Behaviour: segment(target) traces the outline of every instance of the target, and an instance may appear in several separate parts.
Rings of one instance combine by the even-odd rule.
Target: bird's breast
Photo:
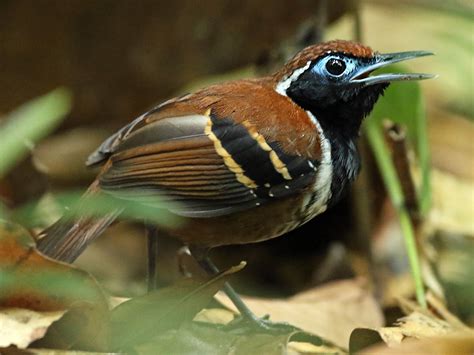
[[[313,121],[317,130],[320,139],[321,151],[321,156],[313,184],[310,187],[304,195],[296,220],[297,224],[293,227],[295,228],[307,222],[319,214],[323,213],[327,208],[332,194],[331,190],[333,178],[332,149],[330,140],[326,137],[322,128],[317,120],[313,116]],[[312,116],[310,112],[308,114]]]

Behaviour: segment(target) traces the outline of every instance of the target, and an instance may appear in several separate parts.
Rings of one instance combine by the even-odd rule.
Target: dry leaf
[[[445,107],[436,109],[430,105],[428,129],[432,162],[435,171],[440,171],[457,178],[466,182],[474,180],[474,146],[472,143],[474,139],[474,126],[471,120],[450,111]],[[442,179],[437,182],[433,180],[431,185],[436,189],[440,188],[433,185],[438,183],[442,183]]]
[[[452,326],[447,322],[416,311],[407,316],[400,319],[397,327],[388,327],[380,328],[378,331],[383,340],[390,346],[398,344],[406,337],[411,337],[419,339],[421,338],[446,335],[453,331]]]
[[[314,334],[343,348],[348,348],[350,334],[354,328],[360,327],[375,328],[381,327],[384,323],[383,315],[378,304],[370,292],[364,289],[362,282],[355,280],[345,280],[331,283],[305,292],[285,300],[273,299],[264,299],[249,297],[242,298],[253,312],[260,317],[266,314],[271,315],[271,320],[279,322],[287,322],[308,332]],[[221,292],[215,297],[226,306],[235,311],[235,308]]]
[[[40,311],[47,311],[64,310],[68,305],[80,303],[101,303],[106,307],[108,307],[103,293],[96,282],[89,274],[70,265],[58,262],[48,258],[39,253],[34,247],[34,241],[27,231],[15,224],[0,221],[0,273],[1,277],[0,300],[0,306],[7,308],[9,307],[24,308]]]
[[[420,340],[410,339],[389,349],[385,344],[376,345],[358,353],[360,354],[393,355],[406,354],[429,355],[444,355],[448,354],[465,355],[472,355],[474,352],[474,337],[472,333],[458,333],[444,336],[431,337]]]
[[[103,349],[107,331],[106,321],[108,314],[108,303],[101,289],[93,278],[89,274],[70,265],[57,262],[42,255],[34,247],[34,241],[27,231],[19,226],[8,222],[0,221],[0,306],[8,312],[13,308],[21,308],[26,312],[31,311],[44,312],[59,311],[62,315],[67,309],[68,311],[58,322],[50,323],[44,330],[35,334],[35,339],[44,338],[40,340],[42,346],[68,349],[74,346],[88,347],[94,349]],[[5,327],[6,331],[12,329]]]
[[[416,303],[407,299],[399,299],[400,307],[408,316],[399,319],[394,326],[375,329],[354,329],[351,335],[349,348],[351,353],[355,353],[372,345],[382,341],[390,347],[395,347],[408,340],[413,339],[439,338],[454,334],[471,334],[474,340],[474,331],[468,327],[463,323],[445,307],[443,303],[431,293],[427,293],[427,298],[429,309],[422,308]]]
[[[460,178],[448,173],[437,170],[433,170],[432,174],[433,196],[433,207],[430,216],[430,224],[434,230],[448,231],[453,234],[474,238],[474,224],[472,218],[474,214],[474,181]]]
[[[19,348],[25,348],[34,341],[43,337],[51,324],[59,319],[64,315],[65,311],[45,312],[37,312],[32,310],[11,308],[12,309],[4,309],[0,310],[0,347],[7,347],[11,345],[14,345]]]

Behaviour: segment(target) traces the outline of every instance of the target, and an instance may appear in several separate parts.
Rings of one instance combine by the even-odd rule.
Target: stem
[[[423,308],[427,308],[426,297],[422,280],[421,269],[417,251],[414,229],[412,224],[408,210],[403,207],[398,209],[398,213],[401,227],[404,238],[407,253],[412,275],[415,285],[415,289],[417,301]]]
[[[384,136],[380,124],[375,120],[368,120],[366,127],[367,136],[382,176],[388,194],[398,214],[407,252],[412,275],[415,285],[415,290],[418,303],[424,308],[426,308],[426,298],[422,280],[420,263],[417,251],[414,230],[409,213],[405,205],[402,187],[392,160],[389,148],[384,140]]]

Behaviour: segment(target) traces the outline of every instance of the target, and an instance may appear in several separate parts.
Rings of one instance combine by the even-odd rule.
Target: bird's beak
[[[415,80],[423,80],[436,77],[437,75],[421,73],[387,73],[371,76],[368,75],[375,70],[394,63],[425,56],[433,55],[433,52],[423,51],[410,51],[408,52],[404,52],[384,54],[376,54],[373,61],[364,65],[357,69],[350,80],[353,83],[362,84],[363,86],[367,86],[382,83],[386,83],[394,81]]]

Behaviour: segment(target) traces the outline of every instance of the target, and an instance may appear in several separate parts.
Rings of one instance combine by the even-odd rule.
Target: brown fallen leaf
[[[366,348],[371,345],[376,343],[382,341],[389,347],[397,347],[401,344],[414,339],[418,340],[423,339],[435,339],[448,337],[454,334],[468,335],[474,340],[474,331],[465,325],[456,317],[449,312],[432,294],[428,293],[427,299],[429,303],[430,309],[424,309],[412,301],[403,299],[400,300],[401,309],[410,314],[399,319],[394,326],[387,327],[383,327],[376,329],[356,329],[352,332],[350,340],[350,352],[354,353]],[[445,319],[440,319],[441,315]]]
[[[53,260],[36,251],[33,239],[27,231],[18,225],[0,220],[0,273],[1,277],[0,298],[0,306],[23,308],[40,311],[48,311],[63,310],[72,304],[83,303],[101,303],[107,308],[107,303],[103,292],[95,281],[89,274],[70,265]]]
[[[48,346],[65,349],[73,348],[104,349],[106,336],[98,336],[107,333],[108,304],[103,292],[96,282],[89,274],[70,265],[57,262],[44,256],[37,251],[33,240],[27,231],[20,226],[0,220],[0,306],[3,313],[13,312],[13,309],[21,309],[28,314],[44,314],[40,312],[58,312],[65,315],[55,322],[51,322],[35,332],[37,324],[28,322],[30,333],[21,331],[21,323],[17,331],[9,326],[0,328],[0,332],[7,332],[18,335],[23,334],[20,338],[4,339],[4,343],[29,344],[36,339],[44,338],[39,342],[43,346]],[[38,313],[27,313],[32,310]]]
[[[410,337],[419,339],[421,338],[446,335],[453,331],[453,329],[449,323],[443,320],[434,318],[422,313],[415,311],[408,316],[402,318],[397,322],[398,326],[392,327],[384,327],[379,329],[378,331],[382,338],[389,346],[393,346],[402,342],[405,337]]]
[[[11,345],[21,348],[25,348],[34,341],[43,337],[52,323],[58,320],[64,315],[65,311],[43,312],[39,312],[26,309],[11,308],[9,309],[0,309],[0,347],[7,347]]]
[[[473,324],[474,316],[474,263],[472,262],[474,254],[474,225],[473,221],[474,209],[474,184],[472,179],[463,179],[446,172],[433,170],[432,175],[433,197],[433,204],[428,223],[430,233],[426,233],[422,235],[421,243],[424,259],[426,274],[430,276],[426,281],[427,286],[445,299],[450,309],[455,309],[458,316],[469,323]],[[468,162],[463,161],[464,165],[474,171]],[[471,139],[470,144],[474,147]]]
[[[1,277],[0,298],[0,306],[23,308],[40,311],[48,311],[63,310],[72,304],[83,303],[100,303],[107,308],[107,303],[103,292],[95,281],[89,274],[70,265],[56,261],[44,256],[35,249],[33,239],[25,229],[12,223],[0,221],[0,273]]]
[[[272,320],[278,322],[287,322],[308,332],[316,335],[342,348],[348,348],[350,334],[354,328],[362,327],[377,328],[383,326],[384,320],[381,310],[374,297],[364,287],[360,280],[345,280],[330,283],[324,286],[307,291],[287,299],[265,299],[249,297],[242,297],[246,304],[259,316],[269,314]],[[237,311],[224,294],[218,293],[216,299],[230,309]]]
[[[463,355],[472,355],[474,352],[474,337],[472,333],[458,333],[454,334],[434,337],[430,337],[420,340],[410,339],[391,348],[383,344],[376,345],[358,353],[360,354],[393,355],[406,354],[429,355],[444,355],[448,354]]]
[[[468,238],[474,238],[474,225],[472,218],[474,211],[474,181],[471,179],[462,179],[452,174],[437,170],[433,170],[432,174],[433,194],[433,206],[429,218],[430,226],[435,230],[444,231],[461,236],[465,236]]]

